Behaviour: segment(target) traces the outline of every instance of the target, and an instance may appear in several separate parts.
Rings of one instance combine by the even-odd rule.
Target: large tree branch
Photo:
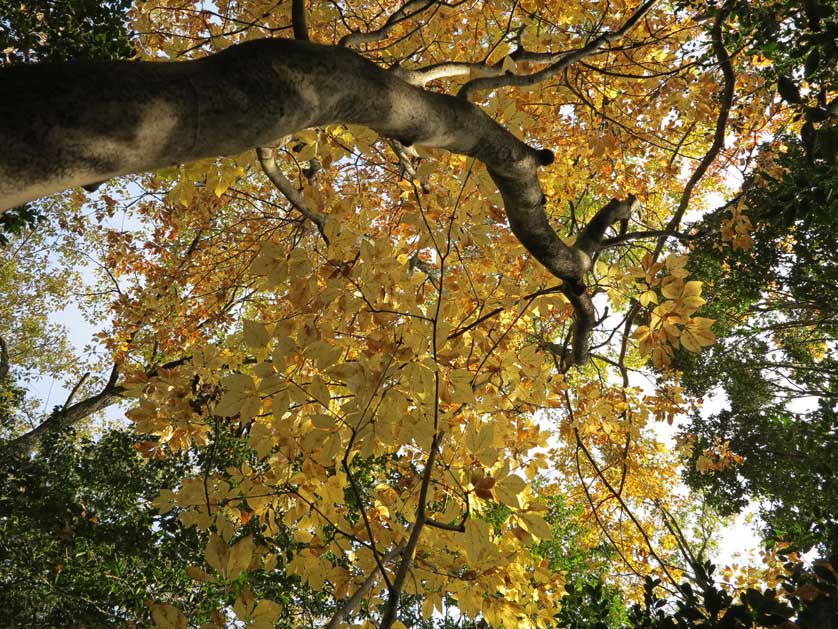
[[[0,208],[12,207],[42,195],[128,173],[143,172],[204,157],[235,154],[252,148],[275,145],[280,138],[302,129],[336,123],[362,124],[407,146],[417,144],[469,155],[483,162],[501,194],[511,229],[533,256],[568,286],[566,294],[584,321],[593,310],[582,279],[590,267],[590,257],[583,250],[566,246],[552,229],[544,210],[545,199],[538,180],[537,169],[554,161],[551,151],[531,148],[465,99],[423,90],[405,82],[348,49],[282,39],[266,39],[239,44],[211,57],[186,62],[93,62],[12,67],[2,71],[0,83],[0,133],[6,150],[0,156]],[[583,362],[587,354],[580,344],[575,362]]]
[[[103,388],[99,393],[74,404],[70,404],[78,386],[73,389],[65,405],[56,409],[46,420],[28,432],[8,442],[7,446],[24,454],[29,454],[36,448],[40,437],[50,430],[74,425],[93,414],[108,407],[119,399],[124,390],[117,382],[119,375],[118,367],[114,364],[108,380]]]
[[[604,247],[605,233],[610,226],[618,222],[624,222],[628,220],[632,212],[638,208],[639,202],[632,194],[624,201],[614,199],[601,208],[578,235],[575,246],[587,255],[591,257],[598,251]]]

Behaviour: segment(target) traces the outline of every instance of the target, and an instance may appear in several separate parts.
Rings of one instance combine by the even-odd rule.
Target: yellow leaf
[[[267,572],[273,571],[276,567],[278,563],[278,559],[276,553],[269,553],[263,557],[263,570]]]
[[[236,599],[233,604],[233,610],[239,620],[248,621],[255,607],[255,598],[249,585],[246,585],[242,590]]]
[[[227,560],[225,566],[225,576],[231,580],[235,580],[249,565],[252,558],[253,546],[253,542],[251,537],[246,537],[230,548]]]
[[[454,388],[453,394],[451,397],[452,401],[459,404],[467,404],[474,401],[474,392],[472,388],[471,382],[473,374],[467,370],[463,369],[455,369],[449,375],[449,379]]]
[[[667,268],[670,272],[680,269],[684,267],[688,261],[688,255],[683,255],[671,254],[665,259],[665,264]]]
[[[166,489],[161,489],[158,497],[153,500],[153,506],[158,510],[160,514],[166,514],[173,509],[175,502],[175,495],[173,491]]]
[[[306,357],[313,359],[319,369],[325,369],[335,364],[341,356],[342,348],[333,346],[323,341],[316,341],[304,350]]]
[[[320,413],[312,416],[311,419],[312,425],[316,428],[323,430],[333,430],[336,425],[334,417]]]
[[[692,280],[694,281],[688,281],[684,286],[682,294],[683,297],[694,297],[700,295],[702,291],[702,281]]]
[[[647,307],[649,303],[653,303],[658,304],[658,298],[656,292],[653,290],[648,290],[641,294],[640,298],[640,302],[643,307]]]
[[[213,410],[214,414],[224,417],[231,417],[238,414],[243,421],[249,420],[258,414],[262,403],[260,397],[254,393],[246,393],[238,391],[229,391],[223,394]]]
[[[328,408],[330,399],[330,393],[328,387],[319,376],[314,376],[308,390],[310,395],[324,406]]]
[[[271,341],[271,335],[268,331],[265,325],[259,322],[245,319],[243,323],[244,335],[244,342],[250,347],[258,349],[266,346]]]
[[[681,296],[684,286],[683,280],[677,278],[668,281],[664,279],[661,289],[662,295],[668,299],[676,299]]]
[[[186,568],[187,574],[193,579],[199,581],[212,583],[216,582],[216,578],[207,573],[199,568],[192,566]]]
[[[226,390],[235,391],[255,391],[255,384],[251,376],[244,374],[234,373],[228,375],[223,378],[221,384]]]
[[[187,625],[187,620],[184,614],[176,608],[170,605],[152,605],[152,618],[156,626],[162,629],[186,629]]]
[[[474,454],[491,447],[494,439],[494,428],[492,424],[488,423],[479,428],[477,422],[470,422],[465,433],[465,441],[464,445]]]
[[[680,339],[680,342],[683,347],[688,350],[695,353],[699,352],[701,349],[701,345],[689,330],[684,330],[684,332]]]
[[[715,320],[701,317],[697,317],[690,320],[685,327],[681,336],[681,342],[686,349],[693,352],[699,352],[701,348],[712,345],[716,340],[715,335],[710,328]]]
[[[258,602],[251,615],[251,628],[266,629],[272,629],[282,613],[282,607],[275,602],[265,599],[263,599]]]
[[[518,496],[526,487],[526,483],[517,474],[510,474],[499,481],[494,487],[495,494],[500,501],[508,506],[515,508],[520,508],[520,502]]]
[[[691,296],[687,297],[683,297],[679,300],[681,305],[685,306],[692,311],[694,311],[706,302],[702,297],[698,296]]]
[[[210,566],[222,574],[226,566],[228,555],[228,547],[218,534],[213,533],[210,537],[205,552],[205,557]]]
[[[518,516],[523,528],[536,538],[543,540],[547,540],[552,538],[552,530],[549,524],[541,517],[532,513],[523,513]]]
[[[463,548],[467,555],[471,564],[477,564],[491,551],[491,545],[489,541],[489,530],[488,525],[485,521],[476,519],[470,519],[466,524],[464,534],[460,540]]]
[[[221,197],[229,188],[229,182],[224,182],[226,181],[219,180],[213,188],[213,192],[217,197]]]

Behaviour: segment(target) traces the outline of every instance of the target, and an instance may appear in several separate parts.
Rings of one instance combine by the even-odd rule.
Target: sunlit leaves
[[[246,345],[255,349],[260,349],[264,347],[268,344],[272,337],[266,326],[259,322],[245,319],[243,323],[244,327],[244,340]]]
[[[523,513],[517,516],[524,529],[538,539],[545,540],[552,538],[552,529],[542,517],[532,513]]]
[[[209,565],[225,579],[234,580],[238,578],[241,573],[247,569],[250,564],[253,552],[253,544],[252,539],[248,537],[241,540],[231,547],[217,534],[212,534],[206,547],[205,556]]]
[[[698,352],[702,348],[713,344],[716,340],[715,334],[712,332],[711,328],[715,321],[704,317],[692,317],[684,327],[680,340],[683,347],[693,352]]]
[[[132,419],[151,436],[149,454],[218,439],[222,426],[237,435],[230,445],[248,461],[217,474],[197,475],[160,494],[160,509],[180,509],[182,522],[211,532],[205,573],[191,572],[198,579],[245,580],[259,562],[238,539],[249,526],[279,545],[290,573],[337,600],[348,599],[366,577],[411,560],[410,592],[426,597],[421,608],[426,617],[443,608],[442,593],[451,593],[462,613],[507,626],[548,624],[558,605],[558,580],[533,557],[533,542],[552,538],[554,522],[537,497],[565,492],[587,519],[615,526],[627,557],[644,542],[604,483],[620,487],[626,502],[666,501],[675,473],[664,448],[644,439],[643,428],[650,419],[670,420],[687,405],[674,380],[644,394],[624,381],[626,367],[668,367],[678,347],[696,352],[713,343],[712,319],[693,316],[704,303],[701,283],[688,278],[686,253],[650,246],[651,236],[603,248],[587,283],[602,315],[592,365],[567,371],[561,361],[574,313],[556,278],[531,259],[509,228],[497,187],[477,159],[418,148],[409,165],[370,129],[339,124],[295,131],[278,145],[278,164],[312,210],[327,216],[323,234],[291,208],[246,157],[203,161],[158,175],[148,183],[163,199],[141,204],[157,239],[140,255],[119,249],[119,273],[139,275],[136,294],[116,305],[120,336],[113,345],[145,366],[148,356],[184,359],[173,373],[137,379]],[[531,144],[556,150],[556,163],[539,171],[550,224],[568,244],[609,199],[634,194],[643,200],[628,229],[656,234],[667,226],[685,177],[706,150],[720,103],[704,25],[664,4],[655,7],[613,52],[589,57],[532,89],[496,89],[474,99],[491,116]],[[445,61],[468,62],[471,70],[429,82],[430,90],[453,94],[464,81],[484,75],[537,73],[556,59],[518,58],[511,35],[532,52],[573,50],[591,41],[593,24],[614,32],[637,3],[615,10],[600,3],[518,3],[513,7],[473,2],[401,21],[365,54],[382,66],[408,70]],[[152,56],[203,55],[245,39],[289,29],[291,2],[273,8],[258,2],[218,3],[219,16],[203,14],[189,1],[175,9],[150,0],[137,8],[136,23]],[[383,25],[387,15],[375,3],[357,2],[349,12],[339,3],[308,3],[308,26],[314,42],[335,42],[349,30]],[[757,90],[745,67],[739,81],[752,86],[753,108],[739,113],[733,135],[763,128],[772,96]],[[241,623],[272,622],[278,609],[242,588],[232,606]],[[412,557],[397,554],[422,513],[443,526],[426,525]],[[699,199],[722,179],[715,165],[695,195]],[[380,579],[369,594],[372,609],[388,595]],[[741,240],[747,224],[741,218],[729,231]],[[592,534],[580,543],[592,548],[603,542]],[[637,559],[636,571],[656,570]]]
[[[519,476],[515,474],[509,474],[495,484],[493,490],[495,494],[502,503],[513,508],[520,508],[519,495],[527,486],[524,480]]]
[[[214,408],[214,414],[227,417],[238,415],[244,420],[254,417],[260,409],[262,401],[258,394],[255,383],[252,377],[245,374],[228,374],[221,383],[226,391]]]
[[[685,267],[687,256],[669,256],[664,266],[666,273],[660,282],[660,293],[663,299],[659,301],[655,292],[650,290],[645,291],[640,299],[641,306],[645,300],[647,306],[651,303],[657,304],[651,311],[648,324],[639,326],[635,329],[633,336],[638,342],[639,351],[642,356],[651,356],[653,364],[659,368],[669,365],[673,356],[673,350],[682,346],[689,351],[697,352],[715,342],[715,336],[711,330],[714,320],[708,318],[691,316],[707,301],[701,297],[702,285],[701,281],[685,280],[689,273]],[[651,284],[658,284],[656,277],[646,279]],[[654,295],[654,299],[647,297],[650,292]]]

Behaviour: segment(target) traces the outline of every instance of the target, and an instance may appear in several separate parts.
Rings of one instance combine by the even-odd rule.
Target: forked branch
[[[100,62],[23,66],[4,69],[0,83],[0,134],[8,148],[0,156],[0,208],[15,206],[42,195],[126,173],[141,172],[211,156],[233,154],[258,147],[275,146],[279,139],[303,129],[337,123],[364,125],[407,148],[417,145],[440,148],[482,161],[501,194],[511,230],[534,258],[560,280],[576,312],[573,359],[578,364],[587,359],[587,339],[596,317],[583,280],[590,267],[590,255],[582,248],[565,246],[549,222],[537,170],[554,162],[552,151],[529,146],[465,99],[425,90],[411,85],[346,48],[282,39],[267,39],[243,43],[203,59],[173,63],[131,62]],[[259,153],[264,171],[297,208],[323,230],[325,217],[306,208],[304,200],[279,169],[271,154],[264,150]],[[31,129],[49,129],[50,133],[33,133]]]
[[[659,0],[647,0],[615,31],[603,33],[593,39],[586,45],[562,55],[547,67],[531,74],[523,75],[507,72],[497,76],[482,77],[471,80],[464,84],[457,95],[463,98],[468,98],[478,91],[484,91],[513,86],[520,87],[533,86],[562,72],[580,60],[599,50],[607,44],[620,40],[638,24]]]

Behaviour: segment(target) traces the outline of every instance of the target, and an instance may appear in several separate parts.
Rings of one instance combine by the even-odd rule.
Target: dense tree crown
[[[6,3],[1,2],[0,37],[7,67],[0,70],[0,135],[9,149],[0,158],[1,244],[9,254],[0,267],[0,436],[4,441],[0,527],[0,572],[5,612],[17,623],[155,624],[160,627],[652,627],[833,626],[836,604],[835,316],[838,111],[835,1],[722,2],[467,0],[350,1],[260,0]],[[736,513],[752,499],[762,500],[767,539],[763,564],[715,568],[708,560],[718,516]],[[64,330],[44,317],[72,300],[98,328],[94,348],[75,354]],[[39,374],[63,379],[72,392],[63,405],[39,413],[24,386]],[[129,427],[87,429],[87,420],[122,401]],[[824,558],[808,567],[797,553],[814,547]],[[722,405],[701,408],[704,398],[724,390]],[[96,262],[83,281],[78,268]]]

